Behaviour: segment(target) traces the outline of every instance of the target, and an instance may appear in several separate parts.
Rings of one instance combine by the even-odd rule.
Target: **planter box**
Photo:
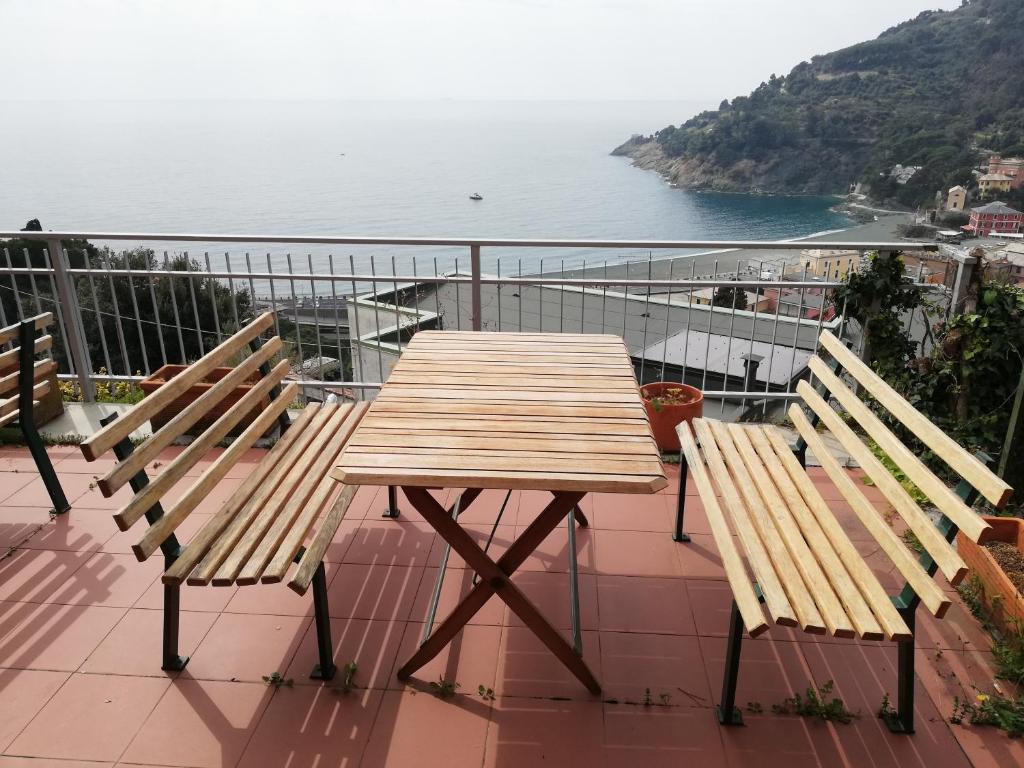
[[[980,597],[988,610],[993,622],[1006,631],[1018,631],[1017,622],[1024,622],[1024,598],[984,546],[976,544],[960,534],[957,538],[958,550],[973,576],[978,578],[981,588]],[[985,520],[994,529],[988,541],[1001,541],[1013,544],[1020,550],[1024,551],[1024,520],[1016,518],[983,516]]]
[[[702,415],[703,405],[703,394],[699,389],[685,384],[668,382],[654,382],[641,386],[641,392],[644,397],[644,404],[656,443],[660,451],[671,452],[680,452],[681,446],[675,428],[684,421],[688,422]],[[696,398],[690,403],[672,405],[664,404],[657,408],[646,398],[663,396],[667,391],[681,389]]]
[[[231,367],[221,367],[213,370],[200,382],[193,385],[167,406],[152,417],[150,421],[153,431],[158,430],[211,388],[214,384],[232,371]],[[258,383],[261,377],[258,370],[246,379],[246,383],[238,385],[218,403],[211,408],[209,412],[184,434],[196,435],[205,430]],[[175,376],[186,370],[188,366],[167,364],[163,366],[139,383],[139,387],[147,395],[152,394]],[[269,406],[269,398],[263,398],[257,407],[244,416],[229,434],[233,436],[239,434],[258,417],[261,410]]]
[[[58,383],[56,371],[40,381],[49,381],[50,391],[39,401],[39,405],[35,407],[33,412],[35,425],[37,428],[55,419],[64,413],[62,395]],[[0,370],[0,378],[19,371],[19,366],[15,365],[4,369]],[[4,397],[18,397],[18,390],[13,390]]]

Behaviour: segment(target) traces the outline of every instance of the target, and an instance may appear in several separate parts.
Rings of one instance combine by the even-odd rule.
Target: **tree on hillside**
[[[746,292],[743,288],[735,286],[723,285],[716,290],[712,298],[712,305],[732,308],[745,311],[748,307]]]

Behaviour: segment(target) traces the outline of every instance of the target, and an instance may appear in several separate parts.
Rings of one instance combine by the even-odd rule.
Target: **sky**
[[[953,9],[959,0],[485,0],[0,0],[0,100],[37,99],[75,100],[228,99],[692,100],[713,102],[749,92],[773,72],[783,74],[804,59],[874,37],[887,28],[931,8]]]

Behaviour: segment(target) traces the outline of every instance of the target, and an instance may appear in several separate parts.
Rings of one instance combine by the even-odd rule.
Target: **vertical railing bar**
[[[471,328],[475,331],[483,331],[483,326],[482,288],[481,279],[481,247],[477,245],[470,245],[471,291]]]
[[[394,303],[394,309],[396,328],[396,342],[398,349],[398,354],[400,357],[402,350],[402,326],[400,309],[399,305],[400,299],[398,281],[393,279]],[[392,277],[396,279],[397,275],[395,256],[391,255]]]
[[[15,304],[18,320],[20,321],[24,319],[24,314],[21,305],[21,298],[19,290],[17,286],[15,274],[11,271],[9,272],[12,288],[12,294]],[[4,253],[6,261],[6,265],[9,270],[14,270],[8,249],[4,248]]]
[[[652,254],[650,251],[648,255],[647,272],[647,279],[648,283],[645,292],[645,300],[643,316],[643,332],[641,350],[640,375],[640,382],[643,383],[644,374],[646,363],[646,354],[649,322],[650,318],[650,302],[652,290],[650,282],[653,276],[652,271]]]
[[[245,251],[245,258],[250,294],[250,311],[255,315],[256,299],[257,301],[253,276],[253,272],[250,253]],[[275,325],[275,330],[277,327],[277,316],[276,307],[272,307]],[[275,336],[280,334],[275,331]]]
[[[519,299],[518,306],[518,329],[521,333],[523,330],[523,307],[526,291],[526,287],[520,283],[518,286]],[[518,259],[518,278],[522,279],[522,260],[520,256]]]
[[[580,298],[581,302],[580,317],[581,321],[580,328],[580,334],[585,333],[585,303],[587,287],[582,285],[580,288]],[[586,260],[585,257],[582,261],[581,271],[580,274],[584,279],[586,276]]]
[[[414,254],[411,259],[414,280],[413,291],[415,319],[413,323],[415,327],[414,334],[419,332],[421,323],[421,316],[418,287],[418,278],[417,259]]]
[[[460,282],[455,282],[456,304],[456,330],[461,331],[461,309]],[[457,278],[459,274],[458,257],[456,256],[454,259],[455,274]]]
[[[753,346],[755,341],[756,327],[760,294],[760,276],[763,270],[763,260],[759,264],[754,290],[754,304],[753,313],[751,321],[751,334],[747,365],[744,369],[744,382],[743,387],[744,395],[746,395],[748,379],[751,384],[751,393],[753,393],[753,385],[755,382],[754,376],[748,376],[749,368],[752,364],[749,357],[753,355]],[[769,368],[774,349],[770,348],[768,353],[769,363]],[[742,400],[741,409],[745,410],[747,401],[745,396]],[[766,380],[770,385],[770,376]]]
[[[229,292],[231,300],[232,311],[232,315],[234,323],[234,332],[237,332],[241,327],[238,309],[237,298],[234,281],[233,277],[229,277],[228,282]],[[229,274],[233,272],[230,259],[230,252],[225,251],[224,256],[226,270]],[[254,301],[254,297],[251,297],[251,301]]]
[[[199,304],[196,291],[195,282],[197,278],[191,276],[186,278],[190,295],[194,318],[196,325],[196,331],[199,348],[198,347],[198,354],[201,358],[205,353],[205,344],[203,338],[203,332],[199,312]],[[191,259],[188,251],[184,252],[185,257],[186,271],[191,273]]]
[[[710,350],[710,343],[713,327],[714,311],[715,307],[713,302],[715,289],[711,289],[711,299],[708,305],[708,328],[701,389],[706,391],[706,387]],[[716,258],[713,263],[714,274],[716,280],[718,273],[718,261]],[[728,360],[726,363],[726,377],[728,373]],[[723,380],[723,392],[726,384]]]
[[[336,335],[335,340],[335,350],[341,374],[342,381],[344,381],[344,362],[341,344],[341,336],[337,289],[336,282],[334,279],[335,275],[333,253],[328,253],[328,262],[329,272],[332,278],[330,284]],[[349,353],[351,357],[351,347]]]
[[[441,331],[443,324],[443,319],[441,315],[441,310],[439,297],[441,284],[439,283],[434,283],[435,308],[435,312],[437,319],[437,329]],[[438,278],[438,271],[437,256],[433,257],[434,277]]]
[[[660,380],[665,382],[665,376],[667,357],[667,346],[670,333],[670,323],[672,290],[672,286],[670,285],[667,293],[665,309],[665,336],[663,346],[662,364],[660,374]],[[674,269],[675,259],[669,260],[670,269],[669,278],[670,282],[674,276]]]
[[[731,360],[731,347],[734,334],[735,322],[737,307],[737,290],[744,290],[744,294],[746,289],[739,289],[734,283],[732,293],[732,302],[730,318],[730,322],[724,371],[723,387],[723,391],[728,391],[728,379]],[[734,279],[734,281],[738,281],[740,276],[739,260],[737,262]],[[724,415],[724,409],[726,398],[722,397],[720,405],[720,413]],[[741,392],[745,387],[745,375],[744,377],[744,385],[741,385]],[[712,307],[714,299],[714,291],[712,294]]]
[[[274,277],[271,277],[269,281],[270,296],[273,313],[275,329],[275,335],[281,338],[281,333],[279,319],[279,312],[277,307],[275,281]],[[272,264],[271,254],[268,252],[266,256],[268,274],[275,275]]]
[[[34,274],[30,272],[28,276],[36,309],[36,315],[42,314],[40,298]],[[23,252],[24,254],[26,266],[31,268],[31,264],[29,252],[26,247]],[[46,254],[46,250],[44,249],[44,257]],[[48,260],[44,259],[45,264]],[[56,296],[55,292],[53,295]]]
[[[176,288],[173,275],[166,275],[169,283],[173,314],[175,322],[175,326],[179,343],[180,358],[179,362],[187,365],[188,361],[183,338],[183,330],[176,295]],[[167,251],[164,251],[164,267],[165,271],[170,271],[170,266]]]
[[[382,382],[386,379],[383,368],[382,345],[383,342],[379,311],[380,298],[379,296],[376,278],[375,259],[375,254],[370,254],[371,277],[372,276],[371,286],[373,298],[374,319],[376,330],[377,349],[379,377]]]
[[[156,266],[156,259],[154,254],[152,263],[147,262],[146,278],[153,310],[154,319],[160,352],[163,365],[167,365],[169,361],[167,356],[160,313],[156,295],[155,282],[153,276],[154,267]]]
[[[561,285],[558,286],[559,294],[559,333],[564,333],[564,299],[566,286]],[[564,263],[564,259],[561,259],[560,264],[560,279],[565,280]]]
[[[356,341],[355,348],[359,363],[360,375],[360,380],[365,380],[365,364],[363,358],[363,352],[361,334],[359,327],[359,306],[357,301],[358,295],[357,286],[354,278],[351,282],[352,293],[351,296],[352,312],[350,313],[351,323],[354,328]],[[356,275],[354,264],[354,257],[351,253],[349,257],[350,265],[350,276]],[[365,391],[360,388],[359,392],[361,400],[365,398]],[[354,367],[355,360],[353,360],[353,374],[355,374]],[[355,375],[353,375],[353,381],[355,381]]]
[[[3,302],[0,300],[0,321],[5,326],[9,325],[5,309],[3,307]],[[4,247],[2,250],[6,261],[9,265],[11,263],[9,255],[8,248]],[[12,298],[16,302],[18,299],[16,291]],[[3,346],[9,346],[13,349],[13,343]],[[10,273],[13,279],[13,272]]]
[[[105,369],[109,375],[113,370],[105,330],[105,319],[100,309],[96,287],[90,260],[87,258],[85,262],[85,266],[92,295],[95,315],[98,328],[101,347],[104,357]]]
[[[305,371],[304,367],[305,357],[302,346],[301,333],[298,312],[298,299],[295,287],[295,281],[291,254],[289,251],[286,255],[286,262],[289,276],[288,280],[291,293],[292,306],[293,310],[296,342],[296,346],[299,359],[299,378],[300,382],[306,381]]]
[[[217,346],[222,342],[222,338],[221,327],[219,319],[219,310],[217,302],[216,289],[216,279],[208,276],[211,306],[213,317],[215,334],[217,339]],[[204,258],[208,273],[213,271],[211,265],[211,261],[208,252],[204,252]]]
[[[311,253],[307,253],[308,269],[311,277],[310,284],[313,303],[314,317],[314,326],[316,330],[316,344],[318,359],[319,371],[319,375],[313,378],[324,380],[323,371],[324,361],[320,329],[319,314],[319,303],[317,294],[313,277],[314,270]]]
[[[543,333],[544,299],[544,291],[545,289],[543,284],[537,284],[538,294],[538,310],[539,314],[538,319],[538,332]],[[539,264],[539,273],[542,278],[544,275],[544,258],[541,256]]]
[[[496,285],[497,307],[497,331],[500,333],[502,329],[501,304],[501,289],[502,285],[500,281],[501,279],[501,258],[499,255],[496,260],[496,275],[499,281]]]
[[[691,286],[687,291],[687,308],[686,323],[684,339],[683,359],[680,382],[685,383],[688,359],[689,337],[690,327],[693,319],[692,308],[693,289]],[[696,260],[692,257],[690,258],[691,272],[690,279],[693,280],[695,275]]]
[[[130,265],[130,255],[131,251],[124,252],[126,277],[128,281],[129,295],[131,300],[132,308],[135,314],[136,326],[145,372],[147,376],[153,372],[153,370],[149,362],[146,339],[143,330],[141,315],[139,309],[138,302],[134,287],[134,279]]]
[[[44,261],[52,271],[53,279],[52,285],[59,299],[57,305],[59,321],[66,340],[66,350],[69,366],[77,377],[84,402],[95,402],[95,386],[91,374],[92,364],[81,316],[81,311],[76,292],[76,287],[68,272],[70,263],[60,240],[51,238],[45,245],[49,257],[48,261]],[[60,305],[68,308],[69,316],[65,317]]]
[[[774,359],[774,352],[776,348],[782,293],[782,283],[779,281],[777,291],[777,301],[772,334],[771,348],[772,354],[770,355],[768,369],[766,376],[765,397],[763,404],[762,416],[766,418],[767,414],[768,401],[767,397],[769,390]],[[794,358],[796,353],[795,347],[792,351]],[[762,272],[763,270],[763,260],[762,262]]]
[[[104,258],[111,294],[111,299],[115,317],[115,330],[122,356],[122,361],[126,376],[132,376],[131,362],[128,356],[119,307],[119,302],[116,293],[116,288],[113,277],[113,273],[109,258],[109,254],[105,253]],[[114,372],[111,369],[108,373],[113,376]]]
[[[75,374],[84,374],[87,378],[91,371],[78,371],[71,346],[73,340],[67,325],[67,320],[75,321],[75,317],[65,318],[62,306],[62,301],[54,301],[56,312],[57,322],[65,343],[65,351],[70,373]],[[50,283],[52,294],[55,298],[59,296],[56,272],[51,260],[48,247],[44,251],[44,263],[48,269],[52,270]],[[69,293],[76,291],[73,280],[70,276],[66,275]],[[70,264],[66,250],[61,246],[60,253],[66,264]],[[84,336],[84,327],[78,326],[82,329],[80,333],[83,346],[86,342]],[[83,349],[84,362],[89,360],[87,349]],[[78,302],[74,302],[70,309],[74,312]]]

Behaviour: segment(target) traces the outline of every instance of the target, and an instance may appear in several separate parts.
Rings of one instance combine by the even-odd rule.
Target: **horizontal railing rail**
[[[0,322],[52,307],[58,316],[56,345],[61,379],[76,384],[84,400],[108,396],[117,385],[134,385],[163,365],[186,363],[208,350],[258,311],[275,310],[275,330],[283,338],[304,398],[321,398],[328,392],[359,398],[378,389],[414,332],[426,328],[618,333],[627,341],[640,379],[697,380],[706,397],[741,403],[789,400],[822,328],[841,328],[846,308],[833,306],[826,294],[840,285],[839,260],[819,259],[816,269],[792,262],[792,252],[812,248],[851,252],[937,251],[935,243],[767,241],[669,241],[92,232],[0,232],[0,238],[44,243],[44,250],[19,256],[4,246],[0,266]],[[254,264],[250,254],[162,252],[162,262],[150,246],[160,243],[340,246],[469,248],[468,264],[456,257],[442,270],[435,258],[411,257],[411,267],[373,255],[359,263],[349,254],[345,269],[337,270],[334,255],[307,254],[303,272],[294,270],[291,254],[266,256],[266,268]],[[482,249],[537,249],[647,250],[647,259],[589,261],[551,269],[547,258],[499,257],[484,271]],[[102,250],[99,257],[85,258],[79,247],[82,240],[97,245],[114,243],[150,249],[141,263],[127,251]],[[757,254],[780,253],[781,263],[767,262]],[[654,258],[654,251],[701,251]],[[75,241],[74,266],[67,249]],[[920,283],[928,291],[943,286]]]

